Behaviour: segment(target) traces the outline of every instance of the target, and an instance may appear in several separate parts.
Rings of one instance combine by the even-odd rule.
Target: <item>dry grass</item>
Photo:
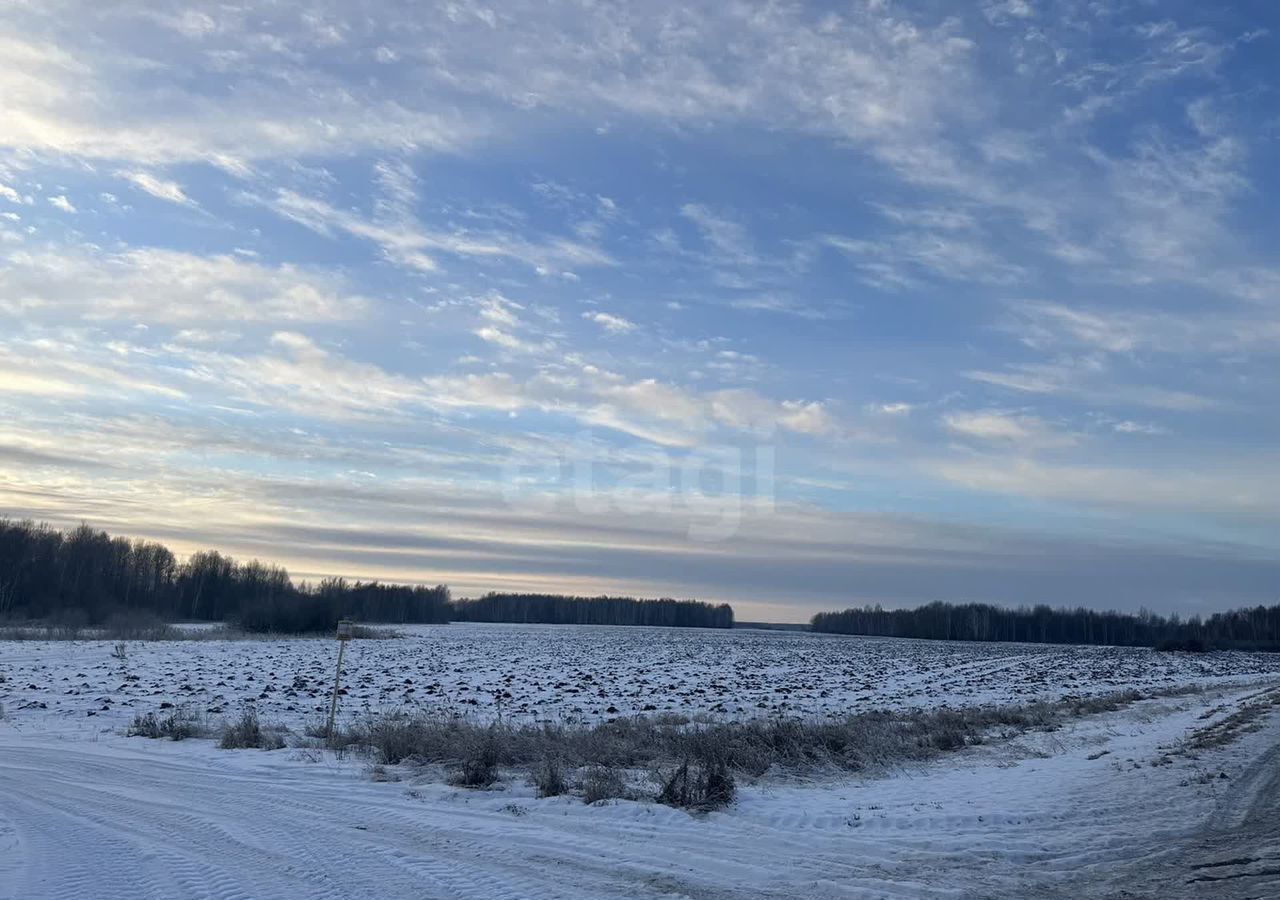
[[[478,733],[469,734],[469,739],[462,747],[460,756],[455,769],[449,777],[450,783],[458,786],[476,789],[489,788],[499,780],[500,744],[501,738],[496,727],[489,727]]]
[[[588,768],[584,775],[580,786],[583,802],[589,804],[612,799],[625,799],[632,796],[622,772],[609,766],[595,765]]]
[[[1144,696],[1129,691],[1100,697],[1019,706],[862,713],[831,721],[773,718],[736,722],[694,722],[684,717],[622,718],[591,725],[481,723],[462,716],[394,713],[370,717],[327,738],[331,749],[368,751],[382,766],[410,762],[444,767],[453,783],[470,787],[491,787],[503,769],[524,769],[544,797],[567,792],[567,771],[580,773],[578,788],[586,800],[631,795],[622,772],[657,772],[658,800],[691,809],[711,809],[733,801],[736,777],[759,777],[767,773],[862,772],[932,757],[981,743],[1000,731],[1053,730],[1072,718],[1120,709]]]
[[[69,619],[40,622],[6,623],[0,626],[0,640],[15,641],[55,640],[62,641],[94,640],[143,641],[180,640],[185,636],[181,630],[150,615],[149,614],[116,614],[100,625],[88,626],[77,620]]]
[[[1240,706],[1220,721],[1198,729],[1182,742],[1175,751],[1188,755],[1213,748],[1228,745],[1246,734],[1256,731],[1262,727],[1262,721],[1265,716],[1280,706],[1280,688],[1269,688],[1242,699]]]
[[[286,745],[280,728],[265,728],[260,724],[256,711],[252,709],[245,709],[239,719],[226,725],[223,730],[219,743],[221,749],[265,749],[270,750],[281,749]]]
[[[569,785],[564,773],[562,762],[557,757],[547,757],[535,766],[530,775],[530,782],[537,788],[538,796],[543,798],[563,795],[569,791]]]
[[[158,713],[153,712],[136,716],[126,732],[128,736],[137,736],[153,739],[166,739],[178,741],[203,735],[205,730],[195,715],[188,709],[180,707],[171,711]]]
[[[699,762],[685,761],[661,781],[661,788],[656,799],[663,804],[680,808],[704,811],[725,807],[732,803],[736,795],[736,781],[724,763],[714,760],[704,760]]]

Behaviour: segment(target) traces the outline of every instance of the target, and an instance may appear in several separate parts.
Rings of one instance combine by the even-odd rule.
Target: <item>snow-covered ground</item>
[[[1056,732],[1022,735],[867,779],[768,780],[741,786],[737,804],[701,817],[650,803],[613,800],[591,807],[572,797],[541,799],[517,776],[490,792],[463,791],[400,771],[399,782],[374,782],[366,761],[310,751],[221,751],[210,741],[165,742],[122,737],[121,724],[165,698],[227,707],[255,696],[268,722],[292,714],[281,695],[295,678],[322,679],[334,648],[319,642],[130,645],[126,661],[111,658],[112,644],[0,644],[7,718],[0,722],[0,899],[53,900],[76,898],[510,898],[943,897],[1010,898],[1111,896],[1194,897],[1280,896],[1264,861],[1280,787],[1280,725],[1273,714],[1226,746],[1179,752],[1187,735],[1228,719],[1244,700],[1270,688],[1259,680],[1270,658],[1160,656],[1123,651],[930,644],[751,633],[600,631],[452,626],[399,641],[352,644],[348,706],[404,703],[405,686],[430,687],[458,702],[507,684],[506,708],[538,703],[537,714],[601,715],[600,705],[632,701],[633,686],[647,678],[656,706],[687,700],[686,711],[785,701],[817,714],[869,693],[878,702],[966,702],[1200,681],[1207,691],[1141,702],[1122,711],[1079,720]],[[695,693],[712,681],[734,686],[729,699]],[[294,710],[309,722],[323,691]],[[554,704],[562,682],[581,691]],[[1222,859],[1195,856],[1196,847],[1220,850]],[[773,697],[769,678],[793,692]]]
[[[1223,698],[1196,696],[1143,704],[1053,733],[973,750],[881,779],[746,786],[734,808],[699,818],[654,804],[618,801],[590,807],[570,798],[538,799],[518,779],[493,792],[470,792],[432,783],[374,783],[360,762],[286,751],[218,751],[209,741],[159,742],[102,733],[92,740],[10,726],[0,726],[0,897],[21,900],[145,898],[454,898],[979,897],[1090,896],[1089,885],[1109,882],[1134,859],[1196,839],[1198,824],[1234,791],[1251,757],[1280,740],[1274,723],[1221,751],[1162,764],[1165,752]],[[1169,870],[1170,884],[1182,889],[1195,872]],[[1206,883],[1202,897],[1234,896]]]
[[[597,720],[615,715],[672,712],[734,718],[763,715],[838,716],[871,708],[1023,702],[1033,698],[1094,695],[1129,688],[1159,689],[1184,684],[1244,683],[1280,673],[1280,654],[1161,654],[1145,649],[956,643],[833,636],[767,631],[455,624],[407,627],[400,639],[351,642],[345,659],[343,716],[408,706],[518,719]],[[255,704],[263,721],[299,729],[327,712],[336,656],[334,640],[272,640],[129,643],[125,659],[114,658],[112,641],[0,643],[0,700],[17,719],[48,717],[78,721],[91,734],[168,703],[214,719],[236,715],[245,703]]]

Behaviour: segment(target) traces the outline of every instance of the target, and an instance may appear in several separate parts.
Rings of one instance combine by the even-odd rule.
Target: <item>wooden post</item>
[[[330,709],[326,727],[326,737],[332,740],[339,694],[342,665],[346,643],[352,638],[352,623],[347,620],[339,620],[337,627],[337,636],[339,647],[335,678],[335,684],[332,695]]]

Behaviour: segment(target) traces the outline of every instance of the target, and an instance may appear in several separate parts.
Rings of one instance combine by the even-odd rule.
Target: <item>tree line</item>
[[[475,600],[452,601],[448,586],[425,587],[329,578],[317,584],[293,584],[285,568],[256,560],[241,562],[216,551],[199,551],[182,561],[162,543],[116,537],[86,525],[64,532],[44,524],[0,519],[0,620],[54,621],[74,625],[97,625],[118,614],[145,614],[167,621],[224,621],[250,631],[299,633],[330,631],[338,619],[398,624],[462,621],[732,628],[733,609],[694,601],[648,600],[620,597],[587,598],[550,595],[490,594]]]
[[[316,586],[293,584],[285,568],[255,560],[241,563],[216,551],[198,551],[182,562],[162,543],[113,537],[84,524],[66,533],[42,524],[0,520],[0,619],[64,620],[77,624],[98,624],[119,613],[145,613],[167,621],[226,621],[250,631],[306,632],[331,630],[340,617],[388,623],[427,623],[448,621],[450,594],[446,586],[422,587],[327,579]]]
[[[955,605],[936,601],[913,609],[887,610],[878,605],[817,614],[811,619],[811,630],[816,632],[961,641],[1015,641],[1019,642],[1135,646],[1190,650],[1223,649],[1280,650],[1280,606],[1249,608],[1183,619],[1176,614],[1165,617],[1143,610],[1135,614],[1079,608],[1069,609],[1045,606],[1006,608],[977,603]]]
[[[715,605],[699,601],[670,599],[644,600],[627,597],[584,597],[544,594],[489,593],[479,598],[455,601],[452,605],[455,621],[598,625],[637,625],[687,627],[732,628],[735,614],[728,604]]]

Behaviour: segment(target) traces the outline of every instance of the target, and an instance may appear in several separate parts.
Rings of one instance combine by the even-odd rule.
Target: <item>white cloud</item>
[[[1272,516],[1279,500],[1273,479],[1265,475],[1265,464],[1257,460],[1240,459],[1223,466],[1223,474],[1206,474],[1199,469],[1137,468],[1083,464],[1048,464],[1029,459],[994,458],[934,462],[925,466],[930,473],[972,489],[1111,509],[1194,510],[1219,514]]]
[[[704,205],[689,203],[681,207],[680,214],[695,224],[719,261],[726,264],[754,266],[759,263],[746,229],[741,223],[714,212]]]
[[[529,354],[550,350],[553,346],[550,342],[542,341],[529,341],[501,328],[492,326],[484,326],[474,330],[474,335],[485,341],[511,351]]]
[[[520,410],[533,403],[529,383],[522,383],[506,373],[493,373],[482,375],[469,375],[458,377],[435,377],[424,379],[431,403],[444,408],[482,407],[507,412]]]
[[[51,205],[65,213],[74,214],[78,211],[65,195],[50,196],[46,198]]]
[[[625,318],[601,311],[583,313],[583,318],[593,322],[611,334],[622,334],[632,331],[637,327],[635,323]]]
[[[262,202],[281,215],[322,234],[330,234],[336,229],[377,244],[389,260],[409,268],[429,272],[439,267],[428,251],[441,252],[475,260],[503,259],[520,261],[535,269],[560,270],[565,267],[611,266],[616,263],[606,252],[592,245],[559,237],[531,240],[519,234],[503,231],[474,232],[459,228],[448,231],[432,230],[405,216],[386,219],[370,219],[332,206],[326,202],[281,189],[275,198]]]
[[[195,205],[193,200],[187,196],[181,186],[175,181],[163,179],[142,171],[122,171],[116,174],[130,182],[139,189],[157,198],[178,204],[187,205]]]
[[[1024,20],[1035,16],[1035,10],[1027,0],[993,0],[982,7],[984,15],[994,24],[1001,24],[1013,20]]]
[[[824,405],[820,402],[784,401],[782,405],[784,412],[779,417],[778,421],[781,426],[789,431],[816,436],[828,435],[836,431],[837,424]]]
[[[324,420],[352,421],[378,419],[426,404],[426,391],[419,380],[389,373],[377,365],[352,360],[318,345],[311,337],[291,330],[273,333],[269,343],[276,352],[247,357],[192,353],[190,358],[215,378],[222,388],[242,401]]]
[[[105,253],[88,248],[71,250],[52,246],[38,251],[16,251],[3,256],[4,265],[0,267],[0,308],[32,320],[50,318],[65,322],[70,317],[87,321],[127,319],[158,323],[258,321],[318,321],[350,319],[366,309],[369,301],[352,291],[342,276],[315,269],[286,265],[264,265],[233,256],[205,256],[152,248]]]
[[[1058,432],[1036,416],[1014,414],[993,410],[984,411],[951,413],[944,416],[942,420],[946,428],[955,434],[985,442],[1004,443],[1025,446],[1058,446],[1073,443],[1074,437]]]
[[[78,396],[86,392],[84,387],[72,380],[54,377],[49,374],[31,369],[25,362],[19,365],[12,365],[0,359],[0,396],[7,394],[21,394],[45,397],[57,397]]]
[[[1110,352],[1120,353],[1132,351],[1143,338],[1142,331],[1136,322],[1124,315],[1094,313],[1083,309],[1062,304],[1019,300],[1008,305],[1016,323],[1012,328],[1027,343],[1033,346],[1052,346],[1063,334],[1078,342]]]
[[[1152,436],[1169,434],[1169,429],[1154,424],[1125,420],[1112,423],[1112,431],[1123,434],[1138,434]]]
[[[375,164],[374,171],[380,193],[379,208],[382,213],[392,218],[411,218],[414,204],[419,200],[419,179],[411,166],[407,162],[383,160]]]
[[[369,28],[357,14],[331,16],[320,34],[308,7],[285,3],[255,16],[227,7],[213,14],[159,15],[144,8],[124,13],[85,2],[63,9],[55,20],[33,9],[13,17],[5,41],[6,74],[0,77],[6,112],[0,122],[0,148],[156,165],[203,160],[248,175],[248,163],[268,159],[410,149],[452,150],[475,141],[505,109],[548,108],[597,120],[609,113],[675,122],[744,120],[827,134],[870,146],[883,160],[896,160],[896,148],[969,107],[972,46],[950,22],[931,28],[869,6],[822,18],[799,8],[658,3],[639,18],[612,7],[511,5],[488,21],[461,15],[417,15],[379,7],[374,17],[384,34],[366,53],[389,69],[387,77],[338,81],[331,73],[350,63],[351,48],[343,36]],[[140,75],[179,68],[200,75],[179,83]],[[168,25],[170,40],[150,26],[154,19]],[[466,98],[466,117],[453,113],[460,94]],[[227,89],[212,91],[196,88],[212,81]]]
[[[943,207],[926,207],[916,208],[883,204],[874,204],[875,208],[887,219],[899,225],[917,229],[948,231],[962,231],[977,228],[978,222],[973,213],[964,209]]]
[[[1186,107],[1198,141],[1180,144],[1158,133],[1109,158],[1086,141],[1065,143],[1039,111],[1014,104],[1007,113],[1028,120],[1016,129],[1000,118],[1002,77],[1042,81],[1049,105],[1100,93],[1108,105],[1178,74],[1211,73],[1232,47],[1204,31],[1170,26],[1141,32],[1101,15],[1063,16],[1021,0],[985,3],[987,15],[1008,23],[1035,20],[1035,36],[1017,37],[1011,59],[977,54],[961,19],[869,3],[826,16],[801,5],[680,4],[657,0],[642,18],[611,6],[508,4],[501,15],[411,15],[379,6],[371,20],[383,25],[359,48],[351,43],[369,24],[354,13],[329,15],[321,28],[305,4],[281,3],[255,17],[228,7],[211,16],[104,11],[100,4],[74,3],[54,20],[35,7],[16,16],[1,40],[11,65],[0,79],[0,147],[62,157],[128,160],[139,166],[201,160],[248,178],[256,160],[458,149],[494,128],[518,129],[532,107],[592,121],[619,115],[679,124],[745,123],[833,138],[868,155],[907,182],[947,192],[944,203],[924,204],[904,234],[888,240],[844,244],[873,285],[902,284],[912,269],[953,277],[1005,284],[1023,276],[995,236],[956,237],[973,220],[1021,218],[1022,238],[1038,238],[1058,257],[1099,271],[1104,260],[1115,277],[1190,277],[1223,241],[1223,200],[1244,191],[1245,148],[1203,99]],[[434,252],[515,257],[548,270],[602,263],[596,250],[565,246],[522,247],[510,235],[412,234],[367,223],[362,230],[399,264],[431,272]],[[701,204],[684,208],[721,259],[752,260],[755,251],[741,225]],[[353,53],[383,61],[389,72],[370,79],[338,79]],[[180,67],[223,89],[210,91],[140,75]],[[1113,59],[1103,36],[1131,44]],[[1033,148],[1051,142],[1059,152],[1045,157]],[[1023,167],[1033,159],[1042,165],[1035,179]],[[157,20],[171,30],[171,40],[151,27]],[[601,197],[598,211],[616,213]]]
[[[950,280],[989,284],[1014,284],[1027,277],[1024,268],[1000,257],[981,240],[967,236],[959,236],[952,230],[917,230],[871,239],[850,238],[836,235],[827,235],[821,239],[824,244],[840,251],[854,261],[869,283],[885,288],[912,287],[918,284],[919,275],[929,275]]]
[[[885,415],[898,416],[904,416],[909,414],[914,409],[914,405],[910,403],[900,402],[884,403],[872,406],[872,410]]]
[[[1272,353],[1280,336],[1280,315],[1266,306],[1212,307],[1182,311],[1159,308],[1113,308],[1099,309],[1036,301],[1019,301],[1008,304],[1008,316],[1003,327],[1031,347],[1048,350],[1084,348],[1114,354],[1144,353],[1189,356],[1209,356],[1247,351],[1259,353]],[[1266,280],[1260,279],[1257,284],[1263,288]]]
[[[444,407],[481,407],[499,411],[513,411],[529,408],[568,416],[586,424],[611,428],[660,445],[690,447],[698,445],[717,428],[766,436],[779,429],[816,436],[829,436],[838,433],[839,427],[823,403],[810,401],[775,401],[749,389],[727,389],[705,392],[651,378],[634,380],[587,366],[579,372],[567,375],[544,372],[521,380],[505,373],[427,378],[432,404]]]
[[[495,291],[480,299],[478,306],[479,313],[482,319],[503,327],[517,328],[522,324],[518,313],[524,307]]]
[[[973,370],[961,372],[963,378],[1020,393],[1054,395],[1083,398],[1100,405],[1121,406],[1129,405],[1190,412],[1212,409],[1221,404],[1198,393],[1153,385],[1130,383],[1112,371],[1103,358],[1087,355],[1078,357],[1061,357],[1052,362],[1011,364],[1001,371]]]
[[[31,201],[29,197],[25,197],[13,188],[3,183],[0,183],[0,198],[3,198],[9,202],[15,204],[29,204]]]
[[[532,309],[511,299],[496,289],[481,296],[444,301],[437,309],[473,308],[479,321],[473,320],[469,330],[471,334],[509,353],[538,357],[554,356],[558,347],[558,339],[547,332],[546,308],[539,307]]]
[[[248,162],[320,154],[346,155],[368,149],[451,149],[483,132],[482,116],[459,117],[441,108],[410,108],[373,89],[336,83],[314,66],[298,65],[241,24],[202,38],[222,44],[193,50],[185,40],[133,42],[117,31],[131,16],[89,3],[62,10],[56,22],[38,15],[10,19],[8,34],[0,33],[0,54],[10,63],[0,75],[0,96],[7,98],[0,116],[0,147],[25,153],[128,162],[142,166],[204,161],[244,176],[250,173]],[[204,77],[177,81],[140,74],[178,68]],[[24,36],[37,30],[48,34],[52,25],[56,43],[37,42]],[[210,92],[185,85],[217,81],[231,89]],[[339,52],[313,47],[317,64],[321,54]]]
[[[189,395],[167,374],[136,366],[125,356],[110,351],[100,356],[73,342],[46,339],[34,341],[15,341],[0,343],[0,394],[11,393],[57,398],[88,396],[100,399],[107,398],[126,403],[136,402],[141,398],[160,398],[170,400],[187,400]]]
[[[213,331],[196,328],[187,328],[177,332],[172,339],[175,343],[182,344],[204,345],[225,344],[238,340],[241,336],[238,332],[226,330]]]
[[[1016,419],[1001,414],[989,413],[965,413],[947,415],[943,421],[949,429],[965,435],[988,439],[1020,440],[1029,436],[1030,432],[1027,427]]]

